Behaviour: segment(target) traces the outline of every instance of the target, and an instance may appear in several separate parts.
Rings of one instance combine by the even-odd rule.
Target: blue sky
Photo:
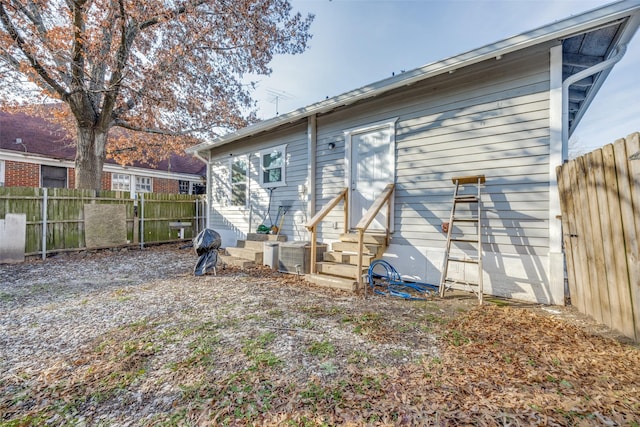
[[[573,0],[447,0],[291,0],[295,10],[316,15],[311,31],[313,35],[309,49],[301,55],[276,57],[272,63],[272,76],[258,78],[258,86],[254,96],[258,103],[258,117],[265,119],[276,115],[276,93],[279,114],[287,112],[391,76],[393,72],[397,73],[450,57],[606,4],[611,1]],[[625,56],[614,68],[571,138],[570,145],[578,147],[578,151],[586,152],[640,130],[640,80],[636,77],[640,68],[640,32],[637,32]]]

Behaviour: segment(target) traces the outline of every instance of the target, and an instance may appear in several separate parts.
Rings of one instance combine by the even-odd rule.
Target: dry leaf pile
[[[135,426],[205,425],[636,425],[640,422],[640,349],[595,334],[535,307],[476,306],[475,298],[458,297],[428,301],[407,301],[379,296],[367,298],[308,286],[298,278],[258,268],[242,272],[234,269],[218,270],[218,276],[193,277],[194,253],[167,246],[147,250],[70,256],[16,266],[0,266],[0,426],[58,425]]]

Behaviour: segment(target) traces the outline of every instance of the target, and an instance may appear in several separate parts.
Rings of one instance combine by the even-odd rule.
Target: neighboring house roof
[[[22,113],[13,114],[0,111],[0,150],[7,150],[59,160],[74,161],[76,152],[75,143],[63,129],[42,118]],[[175,154],[168,159],[160,161],[157,165],[151,166],[142,162],[134,162],[131,167],[161,171],[169,171],[173,173],[189,174],[202,176],[206,176],[206,166],[195,157]],[[112,159],[107,159],[105,163],[114,165],[117,163]]]
[[[371,84],[252,125],[210,141],[187,149],[187,153],[196,153],[233,142],[246,137],[269,131],[285,124],[296,122],[311,115],[326,113],[335,109],[381,95],[390,91],[493,58],[554,40],[563,40],[563,80],[590,66],[603,61],[614,55],[618,49],[625,46],[632,38],[640,23],[640,0],[626,0],[614,3],[520,34],[489,45],[436,62]],[[605,70],[593,76],[576,83],[569,92],[569,128],[570,132],[574,129],[595,96],[610,71]]]

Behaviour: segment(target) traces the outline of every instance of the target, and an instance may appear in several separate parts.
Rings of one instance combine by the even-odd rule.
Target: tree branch
[[[73,4],[73,32],[74,34],[72,52],[72,71],[73,83],[76,85],[83,86],[85,61],[84,56],[84,28],[85,26],[83,12],[83,2],[75,1]]]
[[[114,123],[114,126],[122,127],[122,128],[137,132],[144,132],[157,135],[177,137],[192,137],[192,135],[199,132],[203,132],[210,131],[215,128],[222,128],[218,125],[214,125],[188,128],[178,132],[171,131],[159,129],[146,128],[138,127],[131,125],[124,121],[119,120]]]
[[[108,85],[109,89],[104,96],[102,109],[101,122],[101,127],[107,127],[108,122],[112,120],[112,114],[118,94],[119,96],[121,82],[123,78],[123,72],[127,63],[127,59],[129,55],[130,49],[137,34],[137,27],[134,25],[127,26],[127,18],[125,6],[123,0],[118,0],[118,4],[120,11],[120,44],[117,51],[116,58],[116,67],[112,74]]]
[[[188,10],[187,6],[183,6],[171,12],[167,12],[151,18],[143,22],[139,25],[139,29],[143,30],[147,28],[158,24],[165,21],[169,18],[179,16],[186,13]],[[195,8],[207,2],[207,0],[197,0],[190,5]]]
[[[114,125],[122,128],[136,132],[139,132],[152,134],[166,136],[172,136],[176,137],[181,136],[188,136],[191,131],[176,132],[155,128],[148,128],[135,126],[119,118],[115,118]]]
[[[3,4],[0,2],[0,20],[11,38],[16,44],[20,51],[27,59],[34,70],[43,81],[57,93],[63,99],[67,99],[69,94],[66,89],[57,83],[48,73],[44,67],[27,48],[27,42],[22,38],[13,24]]]

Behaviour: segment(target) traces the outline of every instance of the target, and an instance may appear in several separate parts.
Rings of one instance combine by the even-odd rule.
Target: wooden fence
[[[126,228],[126,244],[136,244],[142,246],[146,244],[171,242],[192,238],[205,227],[206,203],[200,196],[168,194],[143,193],[136,199],[131,198],[129,192],[105,191],[79,190],[52,188],[48,189],[36,188],[0,187],[0,220],[8,214],[26,214],[26,246],[25,251],[27,256],[40,255],[44,258],[46,254],[87,249],[86,243],[84,206],[90,204],[124,205]]]
[[[581,312],[587,314],[636,341],[640,341],[640,166],[640,132],[629,136],[567,163],[557,169],[557,173],[562,213],[562,221],[571,303]]]

